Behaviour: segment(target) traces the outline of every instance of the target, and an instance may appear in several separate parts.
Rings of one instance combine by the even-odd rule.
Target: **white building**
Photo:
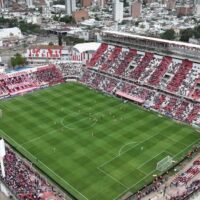
[[[71,51],[71,56],[72,54],[71,59],[73,61],[79,61],[83,63],[87,63],[87,61],[89,61],[100,46],[102,44],[94,42],[89,42],[91,43],[83,43],[77,44],[74,46],[73,47]]]
[[[23,36],[20,29],[17,27],[13,27],[15,28],[8,28],[0,29],[0,40],[3,39],[12,37],[16,37],[20,39],[24,37]]]
[[[105,6],[105,0],[98,0],[97,3],[98,5],[102,10]]]
[[[26,0],[27,7],[29,8],[33,7],[33,1],[31,0]]]
[[[198,16],[200,16],[200,0],[196,0],[195,3],[195,14]]]
[[[66,10],[66,6],[64,5],[56,4],[58,5],[54,5],[51,7],[51,11],[53,11],[55,13],[60,13],[65,11]]]
[[[113,5],[113,19],[114,21],[119,23],[123,21],[123,2],[121,2],[118,0],[114,0]]]
[[[0,8],[4,8],[5,4],[4,6],[4,0],[0,0]]]
[[[76,11],[76,0],[65,0],[65,14],[69,16],[73,15],[72,14],[72,12]]]
[[[85,43],[77,44],[71,48],[55,45],[51,46],[47,45],[36,45],[30,46],[27,50],[25,54],[25,56],[29,65],[42,65],[47,64],[64,63],[74,61],[85,63],[90,59],[100,46],[100,43],[96,43],[92,42],[93,43]]]

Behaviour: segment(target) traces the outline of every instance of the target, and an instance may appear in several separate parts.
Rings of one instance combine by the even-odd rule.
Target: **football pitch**
[[[153,175],[157,174],[156,167],[157,162],[169,155],[176,161],[181,159],[183,155],[190,150],[192,146],[198,143],[200,138],[198,133],[193,129],[188,126],[177,123],[164,117],[160,117],[154,113],[146,111],[131,103],[125,103],[119,99],[112,97],[88,88],[78,83],[67,83],[31,93],[8,100],[0,102],[0,108],[3,112],[3,116],[0,120],[0,135],[4,138],[33,163],[50,177],[58,184],[75,196],[77,199],[86,200],[106,200],[117,199],[128,191],[135,192],[153,179]]]

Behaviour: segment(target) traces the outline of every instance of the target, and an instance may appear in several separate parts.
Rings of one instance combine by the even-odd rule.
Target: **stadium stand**
[[[188,169],[183,173],[182,173],[175,178],[172,182],[173,185],[178,185],[178,184],[182,185],[187,183],[189,181],[195,176],[200,173],[200,160],[198,160],[200,159],[196,160],[193,162],[193,166]]]
[[[39,89],[40,87],[44,85],[49,85],[49,86],[60,83],[64,82],[63,77],[61,71],[54,65],[51,65],[47,66],[38,68],[34,71],[30,71],[26,72],[27,71],[9,74],[5,74],[0,76],[0,97],[4,97],[11,96],[31,91],[35,89]]]
[[[109,45],[104,43],[99,49],[89,63],[80,79],[81,82],[89,86],[107,93],[113,94],[136,102],[148,108],[167,116],[183,122],[196,125],[200,124],[200,118],[199,120],[200,112],[198,102],[200,94],[198,86],[199,78],[199,65],[189,60],[183,59],[176,59],[169,56],[164,56],[156,55],[150,52],[140,52],[136,50],[123,47]],[[96,59],[97,62],[90,62]]]
[[[11,190],[18,199],[23,200],[40,200],[45,199],[44,196],[55,197],[51,199],[60,200],[64,199],[62,195],[56,191],[54,187],[51,185],[35,171],[31,168],[31,166],[18,156],[11,148],[7,146],[6,149],[6,155],[4,159],[5,167],[5,172],[6,176],[1,178]]]
[[[116,67],[114,74],[116,74],[118,76],[122,75],[123,73],[124,75],[125,69],[129,66],[130,62],[134,59],[133,58],[137,53],[137,51],[133,49],[128,50],[130,51],[126,51],[129,53],[125,53],[124,56],[121,57],[125,59],[122,59],[120,64]]]
[[[162,77],[163,77],[172,61],[172,58],[170,57],[165,56],[162,60],[160,64],[152,74],[149,79],[148,82],[149,84],[153,86],[157,86],[159,83]]]
[[[37,69],[36,74],[36,79],[39,83],[40,85],[44,83],[48,83],[50,85],[59,84],[57,83],[62,83],[63,81],[63,79],[62,74],[60,70],[57,69],[55,65],[48,65],[50,66],[39,68]]]
[[[74,62],[70,62],[68,63],[61,63],[57,65],[62,73],[62,76],[65,78],[72,78],[70,77],[79,78],[77,77],[81,76],[82,72],[82,64],[80,63]]]
[[[116,47],[118,46],[114,47],[113,49],[110,53],[109,57],[108,57],[107,61],[102,64],[101,69],[103,71],[108,71],[108,70],[111,66],[115,64],[116,59],[118,58],[120,53],[122,49],[121,47]]]
[[[176,92],[179,88],[188,73],[192,68],[192,62],[188,60],[183,60],[183,61],[181,65],[178,70],[178,71],[174,76],[168,85],[167,88],[170,92]]]
[[[102,43],[100,47],[95,54],[94,54],[89,63],[89,66],[94,66],[97,61],[98,63],[98,61],[103,53],[105,52],[108,47],[108,45],[104,43]]]
[[[145,70],[148,65],[149,65],[153,58],[153,54],[151,53],[145,53],[145,55],[139,63],[137,67],[136,65],[136,68],[132,70],[129,76],[129,78],[133,79],[138,80],[141,75]]]

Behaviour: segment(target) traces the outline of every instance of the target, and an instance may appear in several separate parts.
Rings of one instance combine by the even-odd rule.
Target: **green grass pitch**
[[[154,174],[158,173],[156,170],[156,163],[168,155],[173,156],[174,160],[179,160],[194,144],[198,143],[200,138],[197,132],[193,129],[185,125],[178,124],[171,120],[164,117],[159,117],[157,114],[143,110],[131,103],[124,103],[120,100],[95,91],[77,83],[68,83],[59,85],[5,101],[1,101],[0,108],[3,112],[3,116],[0,120],[0,134],[10,143],[56,182],[79,199],[84,200],[106,200],[117,199],[123,194],[129,191],[135,192],[145,184],[152,180]]]

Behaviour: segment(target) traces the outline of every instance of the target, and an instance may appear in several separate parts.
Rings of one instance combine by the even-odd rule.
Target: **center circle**
[[[70,113],[63,117],[61,121],[61,125],[65,128],[70,129],[76,129],[78,124],[81,123],[85,123],[86,125],[86,126],[80,128],[86,130],[87,129],[91,128],[96,124],[97,120],[97,118],[96,118],[91,114],[84,113],[82,116],[79,112],[70,112]],[[87,125],[88,124],[88,127]]]

